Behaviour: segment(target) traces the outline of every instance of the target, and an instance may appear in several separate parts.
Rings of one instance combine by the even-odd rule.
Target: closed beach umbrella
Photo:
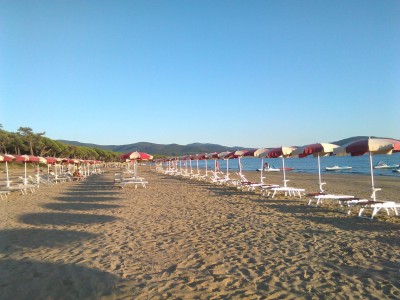
[[[2,154],[1,156],[0,154],[0,162],[5,162],[6,168],[6,186],[9,187],[10,187],[9,174],[8,166],[8,162],[12,162],[15,158],[15,156],[10,155],[6,154]]]
[[[369,138],[367,139],[363,139],[348,143],[340,147],[334,149],[333,153],[336,155],[345,155],[358,156],[363,155],[367,153],[369,154],[370,167],[371,183],[372,193],[371,198],[373,198],[373,201],[376,201],[376,191],[379,191],[380,189],[375,188],[373,172],[373,164],[372,155],[381,154],[385,154],[390,155],[395,152],[400,152],[400,140],[381,138]]]
[[[286,184],[287,182],[285,172],[285,160],[283,160],[287,157],[290,157],[293,151],[293,150],[297,149],[295,147],[291,147],[281,146],[282,147],[274,148],[272,149],[267,152],[267,156],[265,157],[272,158],[277,158],[281,157],[282,158],[283,176],[284,187],[288,186]]]
[[[314,155],[312,156],[317,157],[318,164],[318,168],[319,188],[321,193],[325,192],[324,191],[322,187],[324,183],[322,183],[321,175],[320,158],[322,156],[328,156],[333,154],[334,149],[339,147],[338,145],[327,143],[314,143],[316,144],[311,144],[300,147],[294,150],[292,153],[293,156],[298,156],[300,159],[309,155]]]

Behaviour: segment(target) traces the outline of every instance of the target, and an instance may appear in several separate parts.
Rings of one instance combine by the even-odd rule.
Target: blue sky
[[[144,141],[163,144],[175,143],[210,142],[228,146],[269,147],[284,145],[302,145],[315,142],[330,142],[357,135],[370,135],[400,138],[400,0],[288,1],[93,1],[0,1],[0,122],[5,130],[16,131],[21,126],[30,127],[36,132],[46,132],[46,137],[107,145],[117,145]]]

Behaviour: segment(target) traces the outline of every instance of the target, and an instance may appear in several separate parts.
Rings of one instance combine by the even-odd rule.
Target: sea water
[[[367,154],[360,156],[336,156],[320,157],[321,173],[334,174],[357,174],[370,175],[370,168],[369,155]],[[304,158],[285,158],[285,168],[294,168],[290,172],[307,173],[318,173],[318,162],[316,157],[308,156]],[[242,157],[241,162],[243,171],[256,171],[262,167],[262,161],[260,158],[250,157]],[[396,153],[391,155],[373,155],[372,157],[373,167],[381,160],[387,164],[400,164],[400,153]],[[238,159],[231,159],[227,160],[217,160],[221,171],[225,171],[227,162],[229,170],[235,172],[239,170],[238,163]],[[374,176],[395,176],[400,178],[400,172],[395,172],[391,169],[373,169]],[[266,158],[262,160],[277,168],[282,168],[282,158]],[[351,166],[353,169],[336,171],[326,171],[325,167],[336,165],[343,166]],[[206,161],[208,170],[214,170],[214,160],[203,160],[199,162],[199,168],[204,169]],[[197,165],[196,161],[192,160],[192,169],[196,169]],[[182,161],[182,167],[185,167],[185,161]],[[187,161],[187,168],[191,167]]]

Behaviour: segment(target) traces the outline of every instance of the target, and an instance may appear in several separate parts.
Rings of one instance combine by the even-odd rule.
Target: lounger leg
[[[363,214],[363,212],[365,208],[363,207],[361,208],[360,209],[358,217],[359,216],[360,217],[364,217]],[[349,209],[348,214],[350,214],[350,210],[352,209]]]

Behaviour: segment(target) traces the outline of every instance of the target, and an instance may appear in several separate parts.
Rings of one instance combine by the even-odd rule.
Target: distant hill
[[[203,143],[194,143],[185,145],[173,144],[158,144],[145,142],[141,142],[123,145],[101,145],[64,140],[57,140],[60,142],[71,145],[89,147],[124,153],[135,151],[145,152],[153,155],[176,156],[190,154],[195,154],[216,152],[241,150],[246,149],[253,149],[250,147],[229,147],[217,144]],[[369,136],[357,136],[331,142],[340,146],[355,140],[367,138]]]
[[[249,148],[237,147],[229,147],[216,144],[204,143],[194,143],[185,145],[173,144],[159,144],[144,142],[140,142],[131,144],[123,145],[99,145],[74,141],[62,140],[57,140],[60,142],[71,145],[78,146],[90,147],[113,151],[117,152],[124,153],[135,151],[139,151],[144,152],[151,154],[163,155],[170,156],[191,154],[206,153],[228,151],[233,151],[245,149]]]

